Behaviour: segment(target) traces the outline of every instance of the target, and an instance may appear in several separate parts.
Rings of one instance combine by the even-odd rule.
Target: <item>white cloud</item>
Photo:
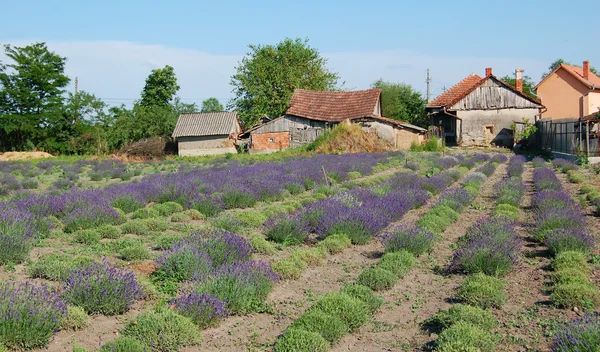
[[[187,102],[200,102],[209,97],[216,97],[224,104],[231,98],[230,78],[243,55],[223,55],[207,53],[197,50],[174,48],[158,45],[151,45],[122,41],[47,41],[48,47],[59,54],[68,58],[66,72],[73,80],[76,75],[79,80],[79,88],[90,92],[114,105],[125,103],[130,104],[132,100],[138,98],[145,80],[151,69],[169,64],[175,68],[181,88],[179,95]],[[332,71],[339,72],[344,81],[346,89],[366,89],[376,80],[380,78],[390,81],[405,82],[412,85],[419,91],[424,93],[426,89],[425,81],[426,69],[431,68],[433,96],[441,93],[443,86],[447,88],[466,76],[473,72],[483,75],[485,67],[492,67],[497,75],[511,74],[518,66],[536,80],[548,64],[537,60],[518,58],[466,57],[439,55],[427,55],[401,50],[388,51],[323,53],[329,60],[328,65]],[[22,47],[37,40],[3,42]],[[0,52],[0,60],[6,61],[6,57]]]

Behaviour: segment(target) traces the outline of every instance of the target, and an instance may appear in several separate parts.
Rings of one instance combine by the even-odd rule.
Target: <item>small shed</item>
[[[172,135],[178,146],[178,154],[181,156],[194,156],[211,155],[233,153],[237,152],[234,143],[236,136],[241,132],[241,128],[237,114],[234,112],[212,112],[208,113],[193,113],[181,114],[179,117]]]

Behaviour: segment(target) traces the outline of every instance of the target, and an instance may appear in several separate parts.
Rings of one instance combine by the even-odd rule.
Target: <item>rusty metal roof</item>
[[[183,137],[200,136],[228,135],[232,133],[236,133],[241,130],[236,112],[228,112],[195,113],[181,114],[179,117],[172,135],[173,138]]]

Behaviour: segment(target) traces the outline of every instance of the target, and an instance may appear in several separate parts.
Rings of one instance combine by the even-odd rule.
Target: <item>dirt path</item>
[[[474,206],[465,210],[461,215],[459,220],[449,227],[442,235],[442,239],[437,242],[430,254],[418,258],[417,263],[410,273],[391,289],[383,294],[387,303],[376,313],[372,323],[364,326],[354,333],[343,338],[341,342],[333,347],[331,351],[410,351],[421,350],[425,344],[432,340],[431,336],[420,328],[421,323],[441,309],[445,309],[450,306],[449,299],[454,295],[454,291],[463,279],[462,275],[444,274],[443,269],[447,267],[454,253],[453,246],[460,237],[464,235],[467,228],[482,217],[489,214],[493,200],[493,185],[506,175],[506,165],[502,164],[498,167],[493,175],[482,185],[479,194],[473,202]],[[415,221],[420,217],[412,216],[407,216],[404,221]]]

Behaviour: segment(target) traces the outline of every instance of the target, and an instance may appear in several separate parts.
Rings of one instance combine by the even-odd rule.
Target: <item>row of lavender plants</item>
[[[258,163],[254,165],[224,164],[211,167],[186,170],[170,174],[158,174],[146,176],[140,182],[110,186],[104,189],[90,190],[75,189],[59,194],[43,193],[0,203],[0,227],[4,228],[0,235],[0,263],[21,262],[38,239],[47,234],[52,223],[62,222],[65,233],[94,228],[109,224],[119,224],[125,221],[125,212],[133,212],[144,207],[149,203],[176,202],[188,209],[196,209],[207,215],[214,215],[224,209],[250,207],[258,201],[279,199],[286,194],[299,192],[325,183],[323,168],[331,179],[345,180],[351,172],[367,175],[380,163],[384,163],[391,158],[398,158],[401,154],[359,154],[339,156],[322,155],[279,163]]]
[[[570,195],[562,189],[561,183],[551,169],[543,168],[534,170],[534,182],[536,190],[533,200],[533,208],[536,219],[535,239],[545,244],[553,257],[552,266],[555,271],[552,276],[554,285],[551,297],[553,302],[556,306],[570,309],[574,307],[592,308],[600,305],[600,293],[595,285],[589,281],[590,270],[586,257],[593,249],[595,245],[595,237],[588,232],[586,219],[582,212],[580,204],[576,203]]]

